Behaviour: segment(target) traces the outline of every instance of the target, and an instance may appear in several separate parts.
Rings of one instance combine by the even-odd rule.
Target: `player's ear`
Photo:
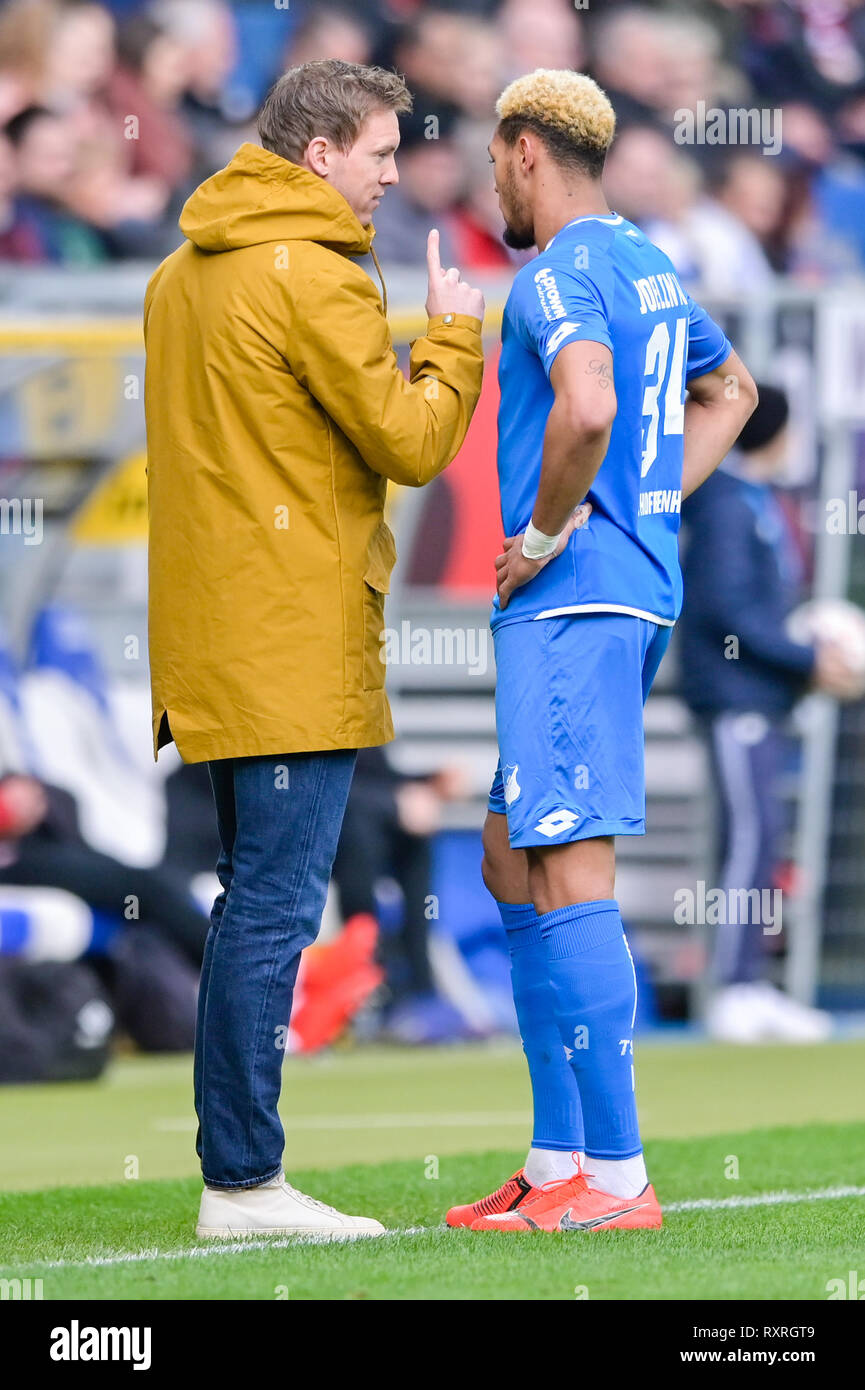
[[[523,134],[519,138],[520,160],[522,168],[525,172],[529,172],[533,167],[535,160],[535,154],[533,142],[529,135]]]

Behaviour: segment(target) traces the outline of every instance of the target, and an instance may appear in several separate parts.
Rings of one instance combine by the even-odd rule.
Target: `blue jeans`
[[[352,750],[217,760],[208,764],[216,805],[221,851],[216,869],[222,888],[213,906],[201,973],[194,1061],[195,1106],[198,1119],[197,1149],[206,1185],[224,1189],[245,1188],[267,1180],[280,1172],[285,1135],[277,1110],[288,1025],[301,951],[317,937],[356,757]]]

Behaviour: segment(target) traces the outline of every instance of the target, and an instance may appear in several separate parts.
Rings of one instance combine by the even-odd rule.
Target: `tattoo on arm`
[[[586,374],[596,376],[599,386],[605,390],[612,384],[613,379],[612,370],[609,364],[599,359],[591,359],[586,369]]]

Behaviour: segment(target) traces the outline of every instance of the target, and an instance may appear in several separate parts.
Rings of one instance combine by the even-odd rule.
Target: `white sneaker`
[[[724,987],[715,992],[708,1005],[705,1020],[708,1034],[715,1040],[742,1044],[756,1043],[765,1038],[766,1011],[757,986],[749,984],[737,984]]]
[[[767,1036],[779,1041],[802,1042],[824,1041],[830,1034],[832,1029],[832,1019],[829,1013],[802,1004],[790,996],[764,982],[758,987],[761,991]]]
[[[281,1175],[269,1184],[246,1189],[228,1191],[204,1187],[196,1232],[199,1238],[229,1238],[271,1234],[316,1236],[322,1239],[339,1240],[383,1235],[386,1228],[373,1218],[346,1215],[327,1205],[296,1190]]]
[[[709,1035],[717,1040],[743,1044],[765,1041],[814,1042],[825,1040],[831,1032],[831,1015],[803,1005],[764,981],[727,986],[717,991],[707,1008],[706,1025]]]

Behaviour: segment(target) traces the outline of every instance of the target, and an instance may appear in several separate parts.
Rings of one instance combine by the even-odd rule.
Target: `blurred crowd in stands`
[[[865,0],[699,0],[686,6],[607,0],[372,0],[272,0],[6,0],[0,12],[0,258],[12,262],[78,264],[164,256],[179,243],[177,216],[189,192],[255,134],[255,112],[270,83],[288,66],[320,57],[380,63],[403,72],[415,97],[415,113],[403,122],[399,188],[390,191],[376,218],[377,248],[385,266],[422,264],[425,232],[434,223],[443,231],[443,256],[477,275],[509,267],[486,150],[497,96],[508,79],[537,67],[572,67],[591,72],[615,101],[620,129],[607,166],[610,206],[640,224],[672,255],[685,279],[711,293],[754,292],[782,273],[809,285],[861,270],[865,259]],[[713,143],[711,112],[762,111],[764,141]],[[709,121],[689,132],[680,116],[702,104]]]

